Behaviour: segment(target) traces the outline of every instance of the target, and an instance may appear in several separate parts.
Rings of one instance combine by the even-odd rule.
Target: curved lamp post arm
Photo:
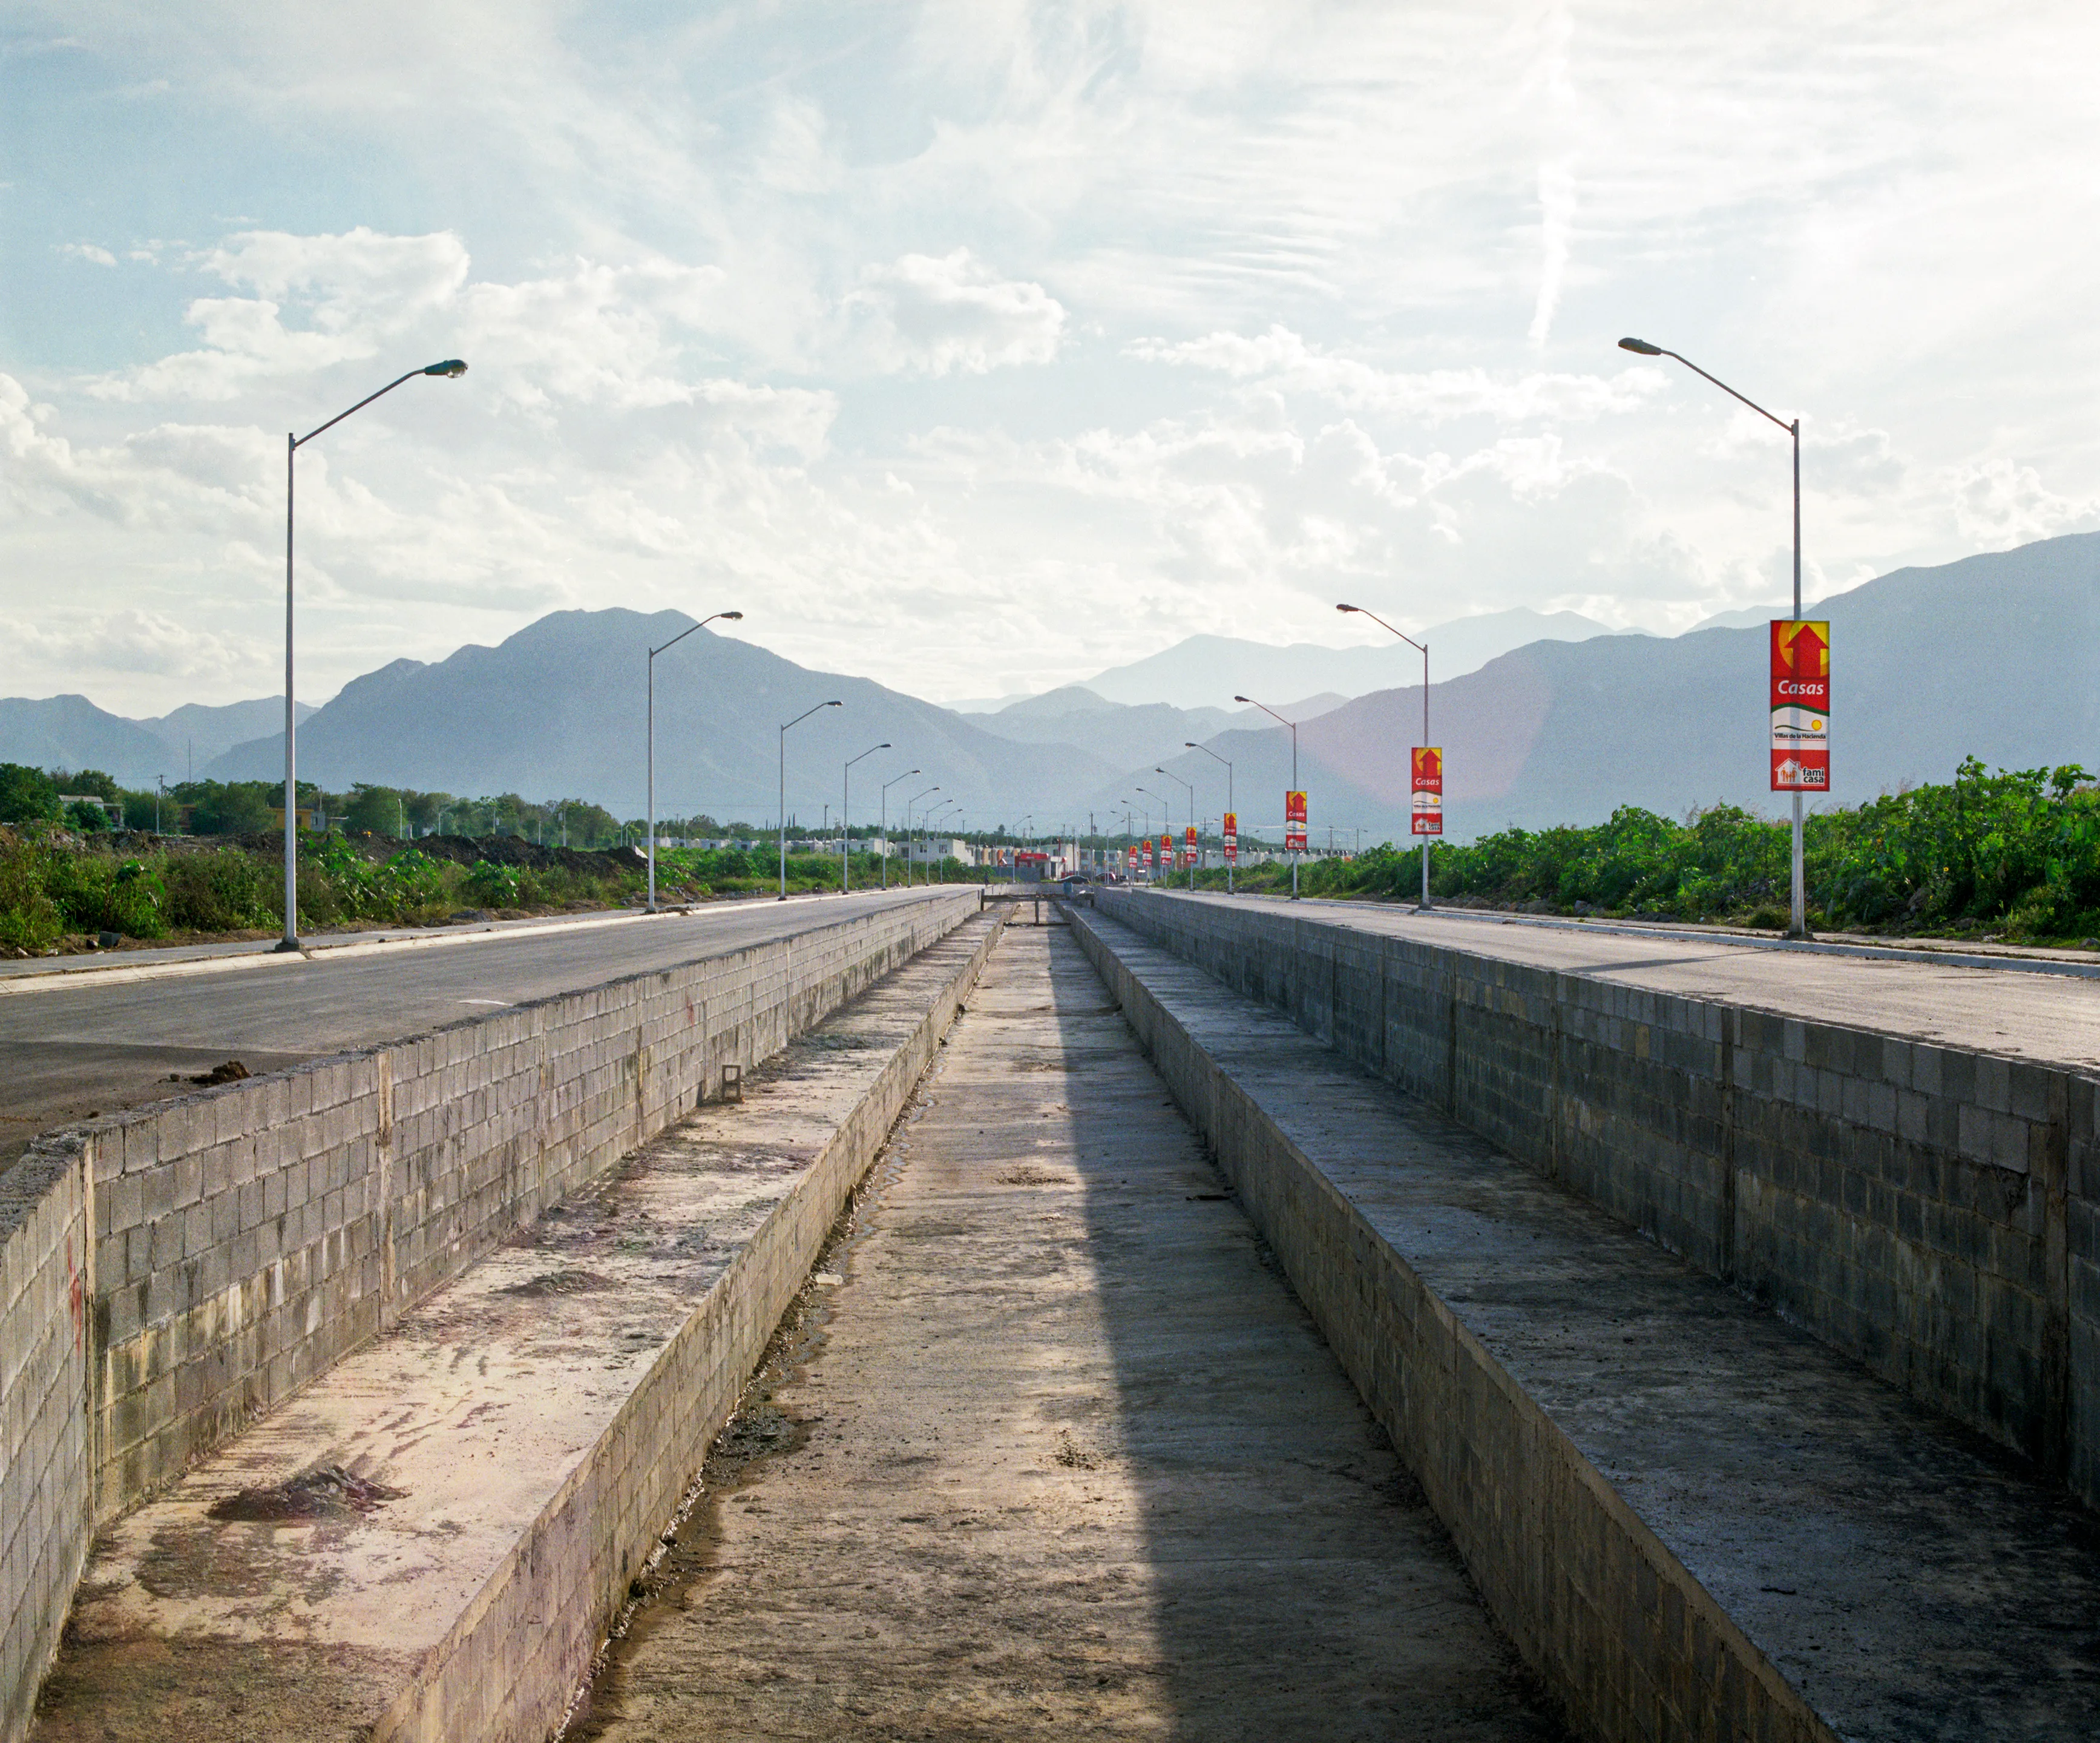
[[[742,611],[732,610],[710,614],[660,646],[649,650],[646,664],[647,766],[647,821],[648,824],[646,912],[656,912],[656,822],[654,768],[653,659],[711,622],[720,620],[741,620]]]
[[[887,865],[889,854],[887,833],[886,810],[887,792],[889,787],[924,771],[915,768],[902,774],[882,784],[881,790],[882,888],[887,889]]]
[[[297,855],[294,558],[295,461],[298,448],[417,375],[454,379],[467,372],[465,362],[452,358],[404,374],[301,437],[288,433],[286,487],[285,639],[285,761],[284,847],[285,907],[283,937],[276,948],[282,952],[298,951],[296,876]]]
[[[1298,735],[1297,723],[1285,719],[1280,713],[1250,697],[1236,695],[1235,701],[1256,707],[1290,729],[1292,746],[1292,770],[1291,788],[1296,792],[1298,778]],[[1299,899],[1299,855],[1294,851],[1291,858],[1292,880],[1292,900]],[[1286,845],[1288,839],[1288,819],[1285,823]]]
[[[1678,353],[1630,336],[1617,342],[1621,349],[1642,355],[1670,357],[1789,434],[1793,444],[1793,616],[1798,620],[1802,613],[1801,439],[1799,417],[1786,421]],[[1790,920],[1786,936],[1793,939],[1810,937],[1806,918],[1802,799],[1798,791],[1793,794]]]
[[[849,819],[850,788],[850,770],[854,764],[880,750],[893,747],[886,740],[844,763],[841,817],[841,894],[849,894],[849,868],[850,839]]]
[[[1233,788],[1233,767],[1232,761],[1224,757],[1206,745],[1192,741],[1185,741],[1185,748],[1198,750],[1223,764],[1228,770],[1228,811],[1236,811]],[[1233,893],[1235,867],[1229,863],[1227,866],[1229,895]]]
[[[787,731],[824,708],[842,707],[842,702],[834,699],[817,704],[779,727],[779,879],[778,899],[785,901],[785,816],[784,797],[784,747]]]
[[[1365,608],[1347,603],[1338,603],[1336,608],[1340,613],[1363,615],[1404,642],[1422,652],[1423,664],[1423,746],[1426,748],[1430,744],[1430,723],[1429,704],[1430,686],[1429,651],[1427,646],[1407,635]],[[1430,838],[1425,835],[1421,846],[1421,894],[1418,908],[1426,911],[1431,906],[1429,889],[1430,868]]]

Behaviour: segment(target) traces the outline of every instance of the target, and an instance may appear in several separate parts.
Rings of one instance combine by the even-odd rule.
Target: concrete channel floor
[[[1215,1172],[1065,926],[1009,926],[814,1287],[822,1304],[749,1398],[712,1485],[569,1734],[628,1743],[767,1738],[1543,1739],[1561,1736],[1489,1621],[1442,1530]]]

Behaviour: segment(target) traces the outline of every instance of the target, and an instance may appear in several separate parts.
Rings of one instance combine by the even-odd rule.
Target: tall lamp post
[[[386,394],[418,376],[456,378],[466,372],[467,364],[454,358],[407,373],[302,437],[289,433],[287,453],[285,829],[284,832],[285,930],[278,951],[298,951],[296,893],[297,834],[294,674],[294,534],[295,463],[298,449]]]
[[[954,811],[959,817],[961,814],[961,801],[952,798],[943,801],[928,814],[922,827],[929,827],[934,819],[942,817],[945,813]],[[934,862],[931,851],[931,839],[929,835],[928,845],[929,886],[934,881],[931,874]],[[949,823],[944,821],[942,827],[948,828]],[[941,857],[942,864],[947,856],[944,855]]]
[[[1340,613],[1362,615],[1422,653],[1423,663],[1423,744],[1426,750],[1430,743],[1429,704],[1430,676],[1429,651],[1426,645],[1414,640],[1364,607],[1339,602],[1336,608]],[[1421,844],[1421,894],[1418,909],[1426,911],[1431,908],[1430,883],[1430,837],[1425,833]],[[1412,818],[1412,794],[1410,790],[1410,821]]]
[[[912,776],[922,774],[923,770],[915,768],[902,774],[881,786],[882,889],[887,889],[887,866],[889,852],[886,822],[886,801],[888,788]]]
[[[905,810],[905,825],[907,835],[907,888],[911,885],[913,868],[911,857],[912,841],[911,811],[919,801],[941,790],[939,784],[936,783],[907,801]]]
[[[1186,790],[1189,825],[1193,827],[1194,821],[1193,814],[1193,783],[1165,770],[1162,766],[1155,766],[1155,771],[1184,785]],[[1189,868],[1188,888],[1193,892],[1195,887],[1194,860],[1192,854]]]
[[[1243,695],[1235,695],[1234,701],[1258,707],[1290,730],[1292,747],[1292,771],[1290,791],[1297,792],[1298,769],[1297,726],[1265,705]],[[1291,849],[1292,900],[1299,899],[1299,851]],[[1288,848],[1289,823],[1287,818],[1285,824],[1287,851]]]
[[[1162,805],[1161,816],[1162,831],[1171,831],[1171,804],[1165,797],[1142,787],[1134,787],[1133,791],[1143,796],[1149,801],[1155,801]],[[1171,870],[1162,863],[1158,868],[1160,875],[1158,880],[1162,884],[1167,882]],[[1149,810],[1147,805],[1147,839],[1150,839]]]
[[[655,656],[716,620],[741,620],[741,611],[725,611],[704,618],[664,643],[647,651],[647,810],[648,837],[646,911],[656,912],[656,818],[654,769],[655,754],[653,664]]]
[[[839,699],[818,704],[779,727],[779,889],[778,900],[785,900],[785,857],[784,755],[785,735],[787,731],[824,708],[843,706]]]
[[[1785,421],[1673,351],[1629,336],[1618,341],[1620,348],[1641,355],[1671,357],[1791,435],[1793,446],[1793,616],[1798,620],[1802,611],[1802,575],[1800,420]],[[1802,794],[1797,790],[1792,796],[1790,919],[1786,937],[1803,940],[1811,936],[1806,922],[1802,803]]]
[[[1233,772],[1232,761],[1204,745],[1191,741],[1185,741],[1187,748],[1200,751],[1224,764],[1228,771],[1228,811],[1237,810],[1233,796]],[[1233,893],[1234,867],[1229,859],[1227,863],[1229,895]]]
[[[849,869],[850,835],[848,819],[850,791],[850,770],[854,764],[879,750],[893,748],[886,741],[845,762],[844,768],[844,788],[842,795],[841,822],[842,895],[849,894]]]

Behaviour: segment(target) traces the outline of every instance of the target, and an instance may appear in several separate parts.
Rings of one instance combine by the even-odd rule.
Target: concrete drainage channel
[[[1295,1025],[1108,918],[1073,910],[1073,929],[1183,1110],[1200,1132],[1365,1400],[1425,1489],[1497,1620],[1582,1734],[1600,1739],[2085,1740],[2100,1733],[2100,1533],[2091,1515],[2024,1461],[1918,1403],[1410,1097],[1361,1071]]]
[[[33,1727],[37,1739],[222,1737],[235,1731],[284,1737],[451,1740],[544,1736],[556,1727],[838,1216],[924,1070],[1004,922],[973,917],[743,1075],[741,1101],[709,1104],[532,1222],[159,1496],[120,1517],[99,1537]]]

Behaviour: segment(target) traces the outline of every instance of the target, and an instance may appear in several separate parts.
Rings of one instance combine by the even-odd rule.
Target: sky
[[[1364,633],[1332,609],[1347,598],[1409,629],[1519,605],[1662,633],[1785,597],[1791,560],[1787,436],[1676,364],[1617,349],[1626,333],[1673,348],[1803,430],[1805,589],[1810,600],[1891,569],[2099,527],[2100,10],[2085,4],[1346,3],[645,3],[645,0],[362,0],[360,4],[0,1],[0,695],[80,694],[125,715],[282,692],[285,444],[410,368],[460,356],[465,377],[415,378],[298,452],[299,695],[312,702],[393,658],[437,659],[566,607],[744,611],[735,632],[790,658],[945,701],[1048,689],[1202,633],[1347,645]]]

